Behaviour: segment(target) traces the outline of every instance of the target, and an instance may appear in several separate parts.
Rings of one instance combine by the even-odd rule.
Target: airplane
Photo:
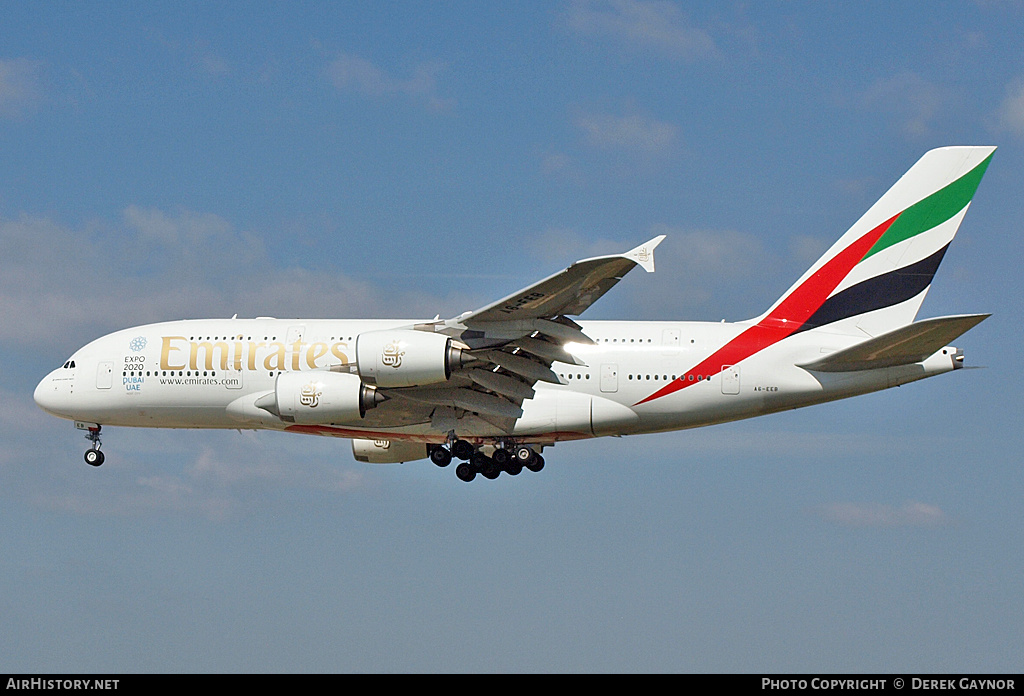
[[[456,476],[465,482],[544,467],[543,449],[562,441],[665,432],[723,423],[878,391],[962,368],[965,354],[949,343],[991,315],[961,314],[914,321],[933,277],[964,216],[996,147],[945,147],[928,151],[781,297],[757,318],[735,322],[574,320],[637,265],[652,273],[660,235],[622,254],[588,258],[493,303],[446,320],[289,320],[264,317],[170,321],[120,330],[86,344],[38,383],[33,399],[47,413],[73,421],[91,443],[84,460],[95,467],[103,463],[101,427],[264,429],[351,439],[356,461],[391,464],[426,459],[443,468],[457,459]]]

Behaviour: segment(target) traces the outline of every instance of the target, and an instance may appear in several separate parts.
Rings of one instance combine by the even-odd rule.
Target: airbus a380
[[[586,259],[492,304],[446,320],[359,320],[205,319],[158,323],[118,331],[85,345],[39,383],[33,398],[48,413],[74,421],[91,443],[84,460],[97,467],[104,461],[100,438],[101,426],[262,429],[351,438],[355,459],[378,464],[427,458],[443,468],[457,458],[456,475],[464,481],[543,468],[542,449],[561,441],[671,431],[727,422],[882,390],[963,367],[963,352],[947,344],[986,318],[984,313],[915,320],[933,277],[964,217],[995,147],[947,147],[929,151],[760,317],[734,323],[671,321],[574,321],[636,265],[652,273],[657,237],[623,254]]]

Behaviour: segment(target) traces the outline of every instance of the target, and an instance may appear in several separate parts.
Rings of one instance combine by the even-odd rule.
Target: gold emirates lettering
[[[250,370],[264,369],[270,371],[314,369],[336,364],[346,365],[350,363],[347,342],[328,343],[324,342],[306,343],[300,340],[287,344],[283,342],[201,341],[191,341],[182,336],[164,336],[161,341],[160,370],[228,370],[229,365],[238,370],[242,369],[243,364]]]

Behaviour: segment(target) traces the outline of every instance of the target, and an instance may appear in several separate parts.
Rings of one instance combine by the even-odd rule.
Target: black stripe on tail
[[[930,284],[948,247],[948,243],[932,255],[911,265],[880,275],[868,279],[850,287],[830,297],[807,319],[798,332],[811,329],[872,311],[895,305],[913,298],[925,290]]]

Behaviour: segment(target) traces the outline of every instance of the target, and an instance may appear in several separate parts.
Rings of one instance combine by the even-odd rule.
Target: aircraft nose
[[[34,400],[39,407],[45,411],[52,414],[57,415],[61,402],[60,394],[57,389],[51,373],[41,380],[35,389],[33,396]]]

